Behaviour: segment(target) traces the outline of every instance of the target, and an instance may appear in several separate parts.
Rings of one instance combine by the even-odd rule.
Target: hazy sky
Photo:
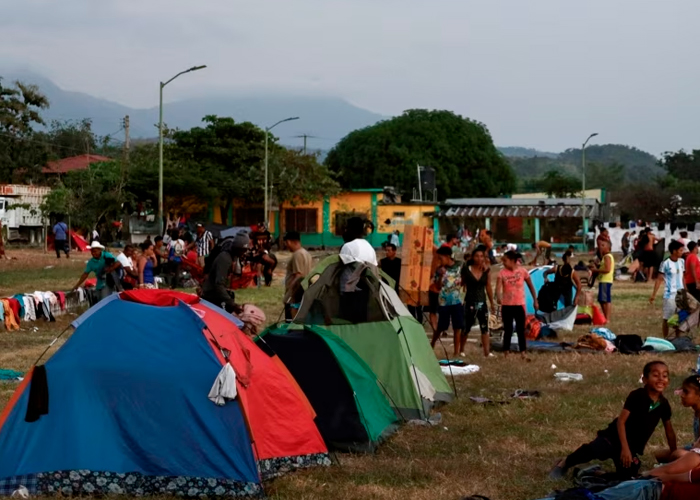
[[[87,0],[2,0],[0,19],[0,67],[20,64],[41,72],[66,89],[82,91],[138,108],[157,105],[158,82],[194,64],[208,64],[208,69],[185,76],[167,88],[168,100],[209,91],[262,89],[336,95],[375,112],[393,116],[408,108],[445,108],[487,124],[498,145],[517,145],[555,151],[579,146],[590,132],[600,132],[599,143],[627,143],[658,154],[666,150],[700,147],[700,0],[687,0]]]

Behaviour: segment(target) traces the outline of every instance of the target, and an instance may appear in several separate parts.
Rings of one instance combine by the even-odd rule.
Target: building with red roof
[[[85,154],[82,155],[71,157],[49,162],[41,171],[45,174],[64,174],[71,171],[80,170],[86,170],[90,164],[100,162],[111,161],[111,158],[99,155],[93,155]]]

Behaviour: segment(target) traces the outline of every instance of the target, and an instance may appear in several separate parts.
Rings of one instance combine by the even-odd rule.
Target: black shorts
[[[644,251],[641,256],[641,260],[642,264],[646,267],[656,267],[658,258],[656,252],[652,251]]]
[[[438,313],[439,303],[439,293],[437,292],[429,291],[429,299],[428,312],[431,314],[436,314]]]
[[[479,303],[465,303],[465,334],[469,332],[475,321],[478,320],[482,336],[489,333],[488,321],[488,309],[485,302]]]

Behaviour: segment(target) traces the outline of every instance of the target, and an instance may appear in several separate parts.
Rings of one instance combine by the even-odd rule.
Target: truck
[[[0,217],[3,227],[3,236],[6,241],[15,241],[33,244],[38,244],[44,241],[44,217],[40,208],[45,198],[51,191],[50,187],[15,184],[0,184]]]

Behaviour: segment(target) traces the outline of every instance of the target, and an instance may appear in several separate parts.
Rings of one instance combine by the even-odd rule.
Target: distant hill
[[[559,155],[557,153],[541,151],[535,149],[522,147],[499,147],[497,148],[505,157],[530,158],[536,157],[551,158],[555,158]]]
[[[588,146],[586,150],[586,161],[590,168],[600,167],[599,174],[612,179],[612,171],[621,170],[620,183],[611,185],[609,189],[621,188],[624,183],[651,182],[656,178],[664,174],[663,169],[658,166],[656,157],[646,152],[630,146],[614,144]],[[526,191],[532,188],[533,180],[540,179],[548,172],[553,170],[565,175],[580,177],[582,156],[580,149],[570,149],[553,157],[538,156],[509,156],[508,160],[519,179],[519,189]],[[598,179],[594,180],[589,178],[589,182],[605,183],[605,179]],[[525,149],[523,148],[508,148],[512,149]]]
[[[279,93],[262,95],[214,95],[198,97],[169,103],[165,106],[164,120],[168,127],[186,129],[200,125],[203,117],[210,114],[233,117],[237,121],[249,121],[261,127],[268,126],[285,117],[300,116],[299,120],[287,123],[273,131],[283,145],[302,147],[304,140],[293,136],[308,134],[318,137],[310,137],[307,141],[307,148],[328,150],[352,130],[372,125],[386,117],[355,106],[340,98],[298,96]],[[94,132],[101,136],[112,134],[119,129],[125,115],[129,115],[132,138],[152,138],[157,136],[158,108],[136,109],[83,93],[63,90],[50,80],[39,75],[27,73],[12,73],[0,71],[0,75],[7,81],[17,80],[38,85],[43,93],[50,99],[51,107],[41,114],[46,121],[91,118]]]

